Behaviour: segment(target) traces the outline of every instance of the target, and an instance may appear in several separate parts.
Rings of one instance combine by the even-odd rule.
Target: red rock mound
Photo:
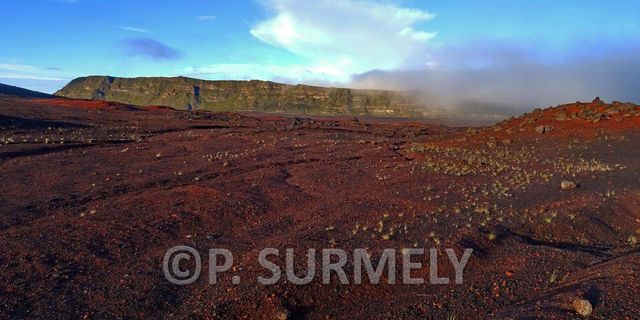
[[[520,117],[507,119],[493,126],[482,129],[471,128],[467,131],[468,135],[474,136],[473,140],[483,143],[506,144],[520,140],[543,139],[556,139],[562,137],[589,138],[605,133],[619,133],[640,127],[640,106],[632,103],[626,103],[615,101],[609,104],[604,102],[598,98],[589,103],[578,102],[545,109],[537,109]]]
[[[114,102],[106,101],[84,100],[77,99],[55,98],[50,99],[39,99],[33,100],[33,102],[49,106],[58,106],[91,110],[112,110],[135,111],[141,111],[145,109],[138,107],[130,105]]]

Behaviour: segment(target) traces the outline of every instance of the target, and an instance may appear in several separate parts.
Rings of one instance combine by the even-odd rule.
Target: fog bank
[[[614,100],[640,102],[640,45],[620,45],[610,44],[607,48],[586,46],[577,52],[581,52],[571,57],[562,56],[542,62],[534,50],[491,44],[432,50],[430,54],[432,59],[422,66],[409,66],[403,70],[389,71],[374,71],[356,75],[350,85],[356,88],[370,88],[409,91],[415,92],[419,101],[431,108],[443,108],[450,111],[466,112],[473,111],[481,112],[483,107],[487,107],[491,110],[500,110],[509,114],[518,114],[536,107],[544,107],[577,101],[589,101],[598,96],[605,100]]]

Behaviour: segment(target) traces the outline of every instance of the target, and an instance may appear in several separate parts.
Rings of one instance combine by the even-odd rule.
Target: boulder
[[[561,182],[561,188],[564,190],[570,190],[575,189],[579,186],[575,183],[570,181],[565,180]]]
[[[538,134],[542,134],[550,132],[553,130],[553,127],[546,125],[540,125],[535,128],[535,130]]]
[[[593,307],[589,300],[582,299],[576,299],[573,304],[574,309],[577,314],[582,316],[584,317],[590,317],[593,311]]]

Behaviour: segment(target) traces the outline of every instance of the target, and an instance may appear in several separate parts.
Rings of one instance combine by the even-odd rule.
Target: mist
[[[640,45],[600,42],[587,45],[571,50],[571,56],[558,49],[556,54],[543,57],[537,51],[516,46],[489,44],[477,44],[461,47],[444,47],[432,50],[427,54],[431,59],[421,66],[409,66],[402,70],[390,71],[376,70],[354,76],[351,86],[357,88],[369,88],[406,91],[412,92],[415,99],[426,107],[458,113],[473,113],[494,112],[511,115],[517,115],[537,107],[545,107],[578,101],[591,101],[596,95],[605,100],[612,100],[640,102]]]

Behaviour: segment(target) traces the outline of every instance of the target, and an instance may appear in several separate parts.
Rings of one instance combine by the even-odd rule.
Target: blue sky
[[[640,0],[551,0],[547,1],[481,0],[386,1],[366,0],[297,0],[214,1],[198,0],[162,2],[146,0],[3,0],[0,7],[0,82],[52,93],[74,77],[95,74],[121,76],[189,76],[208,79],[260,79],[296,83],[388,87],[392,77],[371,79],[372,72],[425,74],[424,78],[434,79],[437,74],[452,78],[451,74],[508,68],[534,70],[549,66],[564,70],[560,77],[584,81],[584,71],[577,64],[611,63],[620,57],[635,65],[640,41]],[[602,85],[584,82],[568,98],[582,95],[581,90],[597,88]],[[613,90],[611,95],[626,95]],[[603,65],[605,71],[614,68]]]

